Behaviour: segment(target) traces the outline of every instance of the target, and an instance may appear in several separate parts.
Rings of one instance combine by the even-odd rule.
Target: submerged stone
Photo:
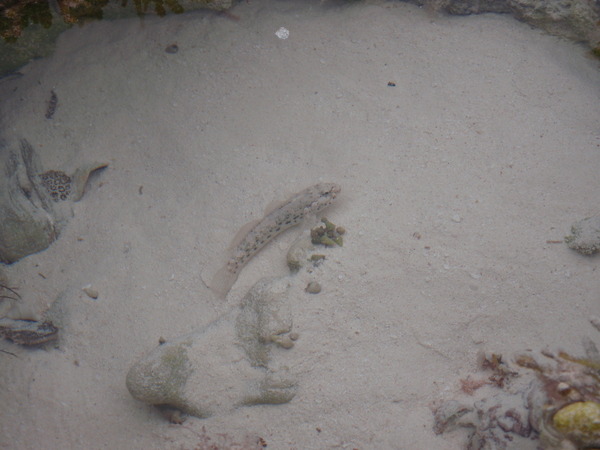
[[[238,407],[261,404],[280,404],[288,402],[295,396],[296,383],[285,366],[280,367],[271,355],[271,350],[276,344],[270,336],[282,336],[291,331],[292,324],[288,301],[288,287],[286,279],[261,279],[243,299],[241,306],[205,327],[169,342],[160,345],[132,366],[126,377],[126,385],[132,396],[145,403],[157,406],[170,406],[191,415],[203,418],[230,411]]]
[[[570,248],[577,251],[582,254],[589,255],[596,253],[600,250],[600,216],[596,216],[592,217],[586,218],[573,224],[571,228],[571,235],[565,237],[565,241]]]
[[[3,163],[6,176],[0,178],[0,262],[13,263],[26,256],[46,249],[59,235],[73,213],[71,203],[80,200],[84,193],[86,184],[91,173],[98,169],[106,167],[107,163],[91,163],[77,169],[71,176],[59,171],[51,170],[42,173],[41,163],[36,152],[26,139],[22,139],[19,152],[11,149],[4,142],[0,142],[0,167]]]

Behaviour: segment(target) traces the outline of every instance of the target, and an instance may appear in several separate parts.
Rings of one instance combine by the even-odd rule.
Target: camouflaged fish
[[[286,202],[268,212],[262,220],[249,223],[239,231],[231,246],[233,250],[227,262],[214,276],[210,284],[212,290],[224,298],[232,287],[245,264],[271,240],[285,230],[299,223],[306,217],[319,212],[331,205],[341,189],[336,183],[319,183],[294,195]]]

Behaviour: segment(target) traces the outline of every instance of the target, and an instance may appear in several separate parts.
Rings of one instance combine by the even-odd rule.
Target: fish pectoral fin
[[[209,285],[209,288],[222,299],[225,299],[229,291],[238,278],[238,273],[233,273],[228,270],[227,264],[220,269],[215,273]]]

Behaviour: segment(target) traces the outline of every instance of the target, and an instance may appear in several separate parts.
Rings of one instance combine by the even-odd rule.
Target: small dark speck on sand
[[[50,90],[50,98],[48,102],[47,103],[47,107],[45,115],[46,119],[52,119],[53,116],[56,110],[58,103],[58,98],[54,90]]]
[[[170,44],[165,48],[165,52],[170,54],[174,54],[178,52],[179,48],[177,44]]]

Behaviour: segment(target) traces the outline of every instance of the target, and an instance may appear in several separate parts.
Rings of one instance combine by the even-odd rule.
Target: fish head
[[[315,184],[314,188],[316,192],[314,192],[316,200],[313,208],[315,212],[325,208],[331,204],[334,200],[341,190],[340,186],[334,183],[320,183],[316,185]]]
[[[341,192],[341,188],[338,184],[332,183],[320,183],[316,186],[320,190],[320,194],[321,196],[331,198],[332,200]]]

